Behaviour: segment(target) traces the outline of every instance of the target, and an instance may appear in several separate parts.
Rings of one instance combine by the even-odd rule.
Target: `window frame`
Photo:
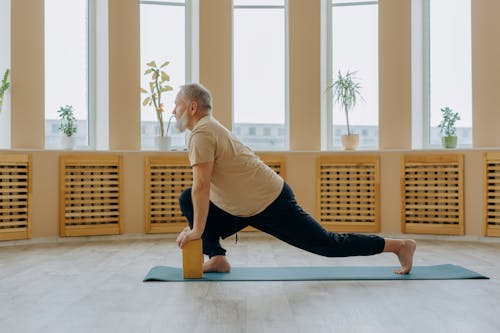
[[[85,146],[75,146],[75,149],[82,150],[96,150],[96,64],[98,60],[96,53],[96,39],[98,27],[97,28],[96,14],[97,10],[96,3],[97,0],[86,0],[86,13],[87,25],[86,29],[87,47],[86,51],[87,79],[86,85],[87,91],[86,101],[87,105],[87,138]],[[59,146],[47,146],[46,138],[48,133],[44,133],[44,138],[45,142],[44,149],[53,149],[60,150],[64,148]],[[46,106],[44,103],[44,128],[46,128]],[[46,13],[44,7],[44,21],[46,18]],[[44,58],[46,55],[46,50],[44,44]],[[44,86],[46,83],[46,79],[44,76]],[[45,64],[44,65],[45,76],[46,75]]]
[[[270,148],[264,149],[259,149],[259,151],[290,151],[290,122],[289,118],[290,106],[289,95],[290,87],[289,76],[290,78],[289,69],[290,69],[289,52],[289,0],[283,0],[283,6],[279,5],[234,5],[234,1],[232,7],[232,36],[231,40],[232,46],[231,54],[232,70],[232,125],[232,133],[235,133],[235,126],[236,124],[234,115],[236,107],[234,98],[235,94],[235,53],[234,40],[235,22],[234,18],[235,14],[235,9],[284,9],[284,49],[284,83],[284,105],[285,109],[284,122],[284,143],[283,147]]]
[[[96,134],[97,113],[96,89],[97,55],[97,33],[98,29],[97,24],[96,13],[97,9],[95,0],[87,0],[87,8],[88,26],[87,30],[88,38],[87,61],[89,72],[88,71],[87,89],[88,93],[87,97],[88,113],[87,115],[88,119],[88,145],[89,149],[96,150],[97,132]]]
[[[198,65],[198,58],[193,56],[194,55],[193,50],[197,41],[196,36],[192,33],[197,29],[193,25],[195,21],[194,16],[198,7],[198,0],[185,0],[184,3],[169,1],[139,0],[139,6],[143,5],[153,5],[166,6],[185,7],[185,66],[184,70],[185,74],[185,83],[192,82],[196,77],[195,73]],[[184,132],[184,146],[173,146],[172,150],[187,150],[187,143],[188,133]],[[141,130],[141,150],[154,150],[154,147],[143,147],[142,142],[142,118],[140,122]],[[171,109],[167,107],[167,112]],[[164,120],[168,120],[168,118]]]
[[[431,143],[431,84],[430,80],[431,74],[431,39],[430,8],[430,0],[420,0],[421,2],[423,16],[420,21],[422,22],[421,32],[423,37],[422,53],[423,57],[422,66],[423,74],[422,81],[423,91],[422,95],[423,101],[423,108],[421,117],[422,121],[422,127],[421,131],[422,135],[421,142],[416,144],[426,149],[441,149],[442,145],[439,143]],[[466,144],[460,143],[460,140],[458,140],[457,148],[472,148],[474,143]],[[473,112],[472,105],[470,105],[472,114]],[[470,84],[472,94],[472,81]],[[470,52],[472,52],[472,46],[471,44]],[[468,42],[472,43],[472,39]],[[472,71],[472,63],[470,67]],[[411,16],[413,20],[415,17]],[[471,55],[471,62],[472,60],[472,53]],[[472,141],[473,139],[473,133],[472,134]],[[473,125],[471,129],[473,131]]]
[[[347,7],[373,5],[379,5],[379,0],[371,1],[354,1],[342,3],[334,3],[333,0],[326,0],[324,5],[326,25],[326,31],[325,36],[326,40],[325,44],[326,50],[326,62],[325,66],[326,70],[326,80],[324,83],[324,94],[326,99],[325,104],[326,112],[324,119],[326,122],[324,129],[326,144],[322,143],[322,147],[329,151],[341,148],[341,147],[333,145],[335,136],[333,125],[333,108],[334,104],[330,94],[326,90],[327,84],[333,80],[333,41],[332,43],[333,26],[332,11],[334,7]],[[378,146],[370,146],[366,147],[361,147],[361,150],[368,149],[379,149]]]

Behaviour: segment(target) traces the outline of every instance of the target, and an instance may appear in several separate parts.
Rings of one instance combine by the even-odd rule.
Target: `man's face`
[[[183,97],[181,92],[179,92],[176,97],[174,110],[172,112],[176,119],[176,127],[178,131],[182,133],[183,132],[187,129],[188,123],[188,112],[187,108],[188,106],[186,102]]]

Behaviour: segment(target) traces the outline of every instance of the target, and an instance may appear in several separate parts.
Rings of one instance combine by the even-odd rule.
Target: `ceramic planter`
[[[449,149],[450,148],[456,148],[457,144],[457,136],[447,136],[441,138],[443,148]]]
[[[170,136],[155,136],[154,139],[155,147],[160,151],[169,151],[171,148],[171,143],[172,137]]]
[[[61,138],[61,145],[64,150],[71,150],[74,148],[75,144],[76,141],[74,136],[69,136],[63,135]]]
[[[342,135],[341,137],[341,141],[344,148],[344,150],[356,150],[359,144],[359,135],[357,134],[353,134],[349,135]]]

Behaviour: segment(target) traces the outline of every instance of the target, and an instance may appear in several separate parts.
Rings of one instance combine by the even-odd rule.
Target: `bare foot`
[[[409,274],[412,268],[413,258],[416,248],[416,242],[413,240],[402,240],[402,244],[399,249],[395,251],[396,256],[397,255],[401,265],[401,269],[396,269],[394,272],[397,274]]]
[[[230,272],[231,268],[231,267],[225,256],[221,255],[219,255],[211,258],[207,261],[203,263],[203,271],[204,273],[209,272],[215,272],[226,273]]]

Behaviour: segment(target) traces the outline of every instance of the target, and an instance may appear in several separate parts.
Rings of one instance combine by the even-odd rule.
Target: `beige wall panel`
[[[56,151],[40,151],[32,153],[32,170],[33,174],[32,181],[33,186],[32,213],[32,238],[57,237],[59,234],[59,157],[60,153]]]
[[[204,0],[200,2],[200,74],[200,82],[210,90],[213,96],[214,115],[224,126],[231,130],[232,128],[232,26],[232,0]]]
[[[135,154],[123,154],[122,177],[122,204],[121,211],[122,233],[127,234],[141,234],[145,232],[145,220],[144,211],[145,207],[144,188],[145,184],[144,173],[144,155],[137,153]]]
[[[289,0],[289,55],[290,62],[289,66],[290,90],[289,98],[290,112],[290,150],[319,150],[321,145],[321,127],[320,123],[321,115],[320,59],[320,28],[321,0]]]
[[[500,122],[500,96],[499,92],[500,82],[500,45],[499,41],[500,31],[500,21],[498,18],[500,14],[500,1],[496,0],[472,0],[472,69],[473,109],[473,141],[475,147],[496,147],[500,146],[500,136],[498,133],[498,125]]]
[[[379,145],[381,149],[411,149],[411,0],[379,0],[379,134],[380,132]]]
[[[11,87],[10,91],[11,97],[11,147],[16,148],[26,148],[31,149],[44,148],[44,123],[45,119],[44,108],[44,0],[16,0],[11,2]]]
[[[483,174],[484,170],[484,152],[480,151],[468,151],[467,154],[464,150],[464,208],[465,230],[466,235],[483,236],[483,224],[478,222],[483,220],[484,198],[483,194],[484,188]]]
[[[141,144],[140,133],[140,13],[139,0],[109,0],[109,127],[109,149],[140,149]]]
[[[303,209],[316,218],[316,176],[316,160],[319,153],[293,153],[291,154],[285,154],[286,158],[286,180],[294,192],[298,203]]]
[[[400,153],[388,153],[384,154],[381,154],[380,175],[381,217],[381,231],[389,233],[401,233],[401,208],[400,204],[401,200],[400,183]]]

